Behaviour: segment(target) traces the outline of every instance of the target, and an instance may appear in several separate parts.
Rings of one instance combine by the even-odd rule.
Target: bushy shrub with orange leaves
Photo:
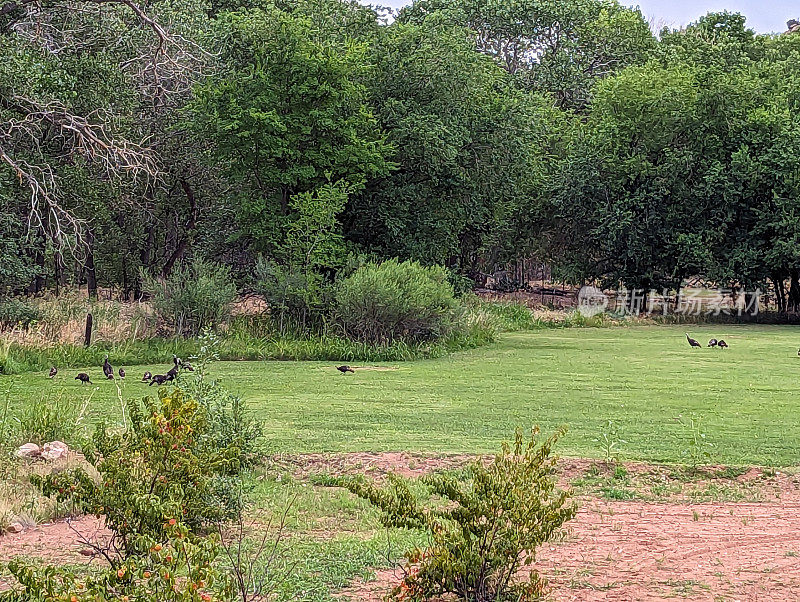
[[[424,601],[454,594],[458,600],[473,602],[526,601],[539,600],[544,594],[545,584],[534,569],[525,581],[518,578],[519,568],[532,563],[538,546],[551,539],[564,523],[575,516],[575,504],[568,503],[569,493],[556,490],[555,461],[550,450],[562,433],[559,432],[538,445],[538,428],[527,441],[518,431],[513,446],[504,443],[501,453],[489,464],[476,460],[465,471],[435,473],[419,479],[425,494],[415,493],[408,481],[397,476],[390,476],[387,486],[379,486],[360,477],[342,483],[352,492],[381,509],[384,526],[426,530],[432,543],[429,548],[408,553],[406,575],[391,595],[395,600]]]

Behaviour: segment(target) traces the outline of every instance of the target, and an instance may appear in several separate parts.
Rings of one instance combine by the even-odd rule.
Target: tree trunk
[[[64,266],[62,254],[56,250],[54,254],[54,287],[56,296],[59,296],[61,287],[64,283]]]
[[[181,179],[180,184],[187,198],[189,205],[189,216],[184,227],[184,233],[182,238],[178,242],[175,249],[167,261],[162,271],[162,276],[165,278],[170,274],[176,262],[182,258],[185,254],[196,226],[198,211],[196,200],[193,190],[185,179]]]
[[[785,312],[787,308],[787,300],[784,287],[784,283],[782,278],[777,272],[770,275],[775,289],[775,294],[777,310],[781,313]]]
[[[36,275],[28,288],[28,294],[37,294],[43,290],[45,285],[45,257],[43,251],[37,248],[34,257],[34,262],[39,268],[39,272],[37,276]]]
[[[800,307],[800,273],[797,268],[792,268],[790,271],[790,279],[789,301],[788,305],[792,312],[797,312]]]
[[[96,300],[98,295],[96,273],[94,258],[94,237],[93,233],[90,229],[87,234],[87,256],[85,264],[85,270],[87,281],[88,299]]]

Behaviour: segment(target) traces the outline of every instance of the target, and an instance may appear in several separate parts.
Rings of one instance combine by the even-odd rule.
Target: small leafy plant
[[[138,544],[142,535],[157,539],[163,535],[164,520],[179,520],[194,532],[218,520],[230,505],[219,498],[217,484],[220,476],[236,475],[241,467],[241,452],[234,439],[226,445],[212,435],[207,410],[194,399],[176,389],[170,392],[162,391],[159,400],[146,399],[128,404],[131,427],[121,433],[113,433],[102,424],[95,432],[92,444],[86,451],[86,460],[95,467],[98,476],[93,476],[81,469],[31,478],[46,495],[56,494],[59,500],[71,500],[88,513],[106,516],[106,524],[115,534],[108,548],[98,549],[113,566],[130,556],[143,553]]]
[[[520,567],[533,564],[537,547],[552,538],[563,524],[575,516],[576,506],[568,502],[571,493],[557,490],[555,484],[555,460],[550,451],[562,433],[557,433],[539,444],[537,428],[528,440],[518,431],[513,445],[504,444],[501,451],[489,465],[477,460],[459,473],[447,472],[431,474],[419,479],[425,494],[417,494],[406,479],[392,475],[384,488],[359,477],[342,484],[352,492],[369,501],[382,511],[382,521],[385,526],[424,530],[430,535],[431,545],[426,549],[407,554],[408,568],[405,576],[392,594],[394,600],[430,600],[447,595],[454,595],[460,600],[479,602],[539,600],[544,594],[545,582],[534,569],[526,581],[515,580]]]
[[[686,459],[693,472],[696,472],[701,464],[708,464],[711,460],[711,449],[714,445],[708,440],[707,435],[703,428],[701,419],[692,415],[688,420],[681,418],[680,422],[686,428],[686,445],[682,452],[682,456]]]
[[[598,438],[594,439],[594,442],[599,443],[603,452],[606,465],[608,466],[619,461],[619,446],[628,443],[621,436],[619,426],[613,421],[609,419],[604,423],[603,428]]]

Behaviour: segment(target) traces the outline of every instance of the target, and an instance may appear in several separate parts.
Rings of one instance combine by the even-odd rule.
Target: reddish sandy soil
[[[671,599],[751,602],[800,600],[800,479],[790,474],[765,475],[756,469],[729,481],[750,486],[749,495],[758,494],[760,502],[729,502],[693,503],[681,497],[667,501],[610,501],[583,494],[579,498],[579,514],[568,526],[562,540],[540,549],[535,567],[548,578],[552,587],[551,599],[558,601],[645,601]],[[343,456],[310,456],[281,459],[275,463],[291,468],[299,477],[315,472],[345,473],[355,471],[377,475],[393,469],[412,477],[442,466],[452,466],[464,462],[464,457],[424,457],[405,454],[362,454]],[[35,556],[54,563],[86,563],[92,560],[80,554],[79,535],[64,523],[56,523],[0,538],[0,563],[18,555]],[[378,602],[400,578],[400,572],[380,570],[373,581],[355,583],[341,594],[342,598]],[[92,517],[72,521],[72,526],[86,537],[102,532],[102,523]],[[563,463],[566,477],[584,474],[589,462],[570,461]],[[630,474],[665,475],[670,470],[630,464]]]

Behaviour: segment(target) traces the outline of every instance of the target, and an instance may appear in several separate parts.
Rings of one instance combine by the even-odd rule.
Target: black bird
[[[715,339],[711,339],[708,344],[708,347],[715,347],[718,345],[718,341]]]
[[[49,374],[49,378],[53,378],[57,375],[58,371],[57,367],[54,366],[50,368]]]
[[[186,362],[185,361],[182,365],[183,369],[184,369],[190,372],[194,372],[194,369],[192,365]]]
[[[183,362],[177,355],[173,354],[173,362],[176,367],[182,366]]]
[[[723,340],[719,340],[718,345],[721,348],[727,348],[730,346]]]
[[[107,379],[114,379],[114,371],[112,365],[110,364],[108,355],[106,355],[103,366],[103,372]]]
[[[142,382],[146,382],[152,379],[153,376],[151,372],[150,371],[146,371],[143,376],[142,378]]]
[[[126,375],[124,368],[119,368],[119,370],[118,372],[121,379],[124,379]]]
[[[179,364],[175,364],[166,374],[167,379],[170,381],[174,380],[177,375],[178,375],[179,369]]]
[[[337,366],[337,370],[344,374],[349,373],[347,372],[354,373],[355,373],[355,370],[353,369],[348,365]]]
[[[166,383],[169,379],[166,375],[153,375],[151,380],[149,386],[152,386],[154,384],[162,385]]]
[[[84,373],[79,373],[75,378],[75,380],[79,380],[83,384],[92,384],[90,380],[90,378],[88,374]]]
[[[697,341],[693,339],[686,333],[687,340],[691,347],[696,347],[700,348],[701,344]]]

